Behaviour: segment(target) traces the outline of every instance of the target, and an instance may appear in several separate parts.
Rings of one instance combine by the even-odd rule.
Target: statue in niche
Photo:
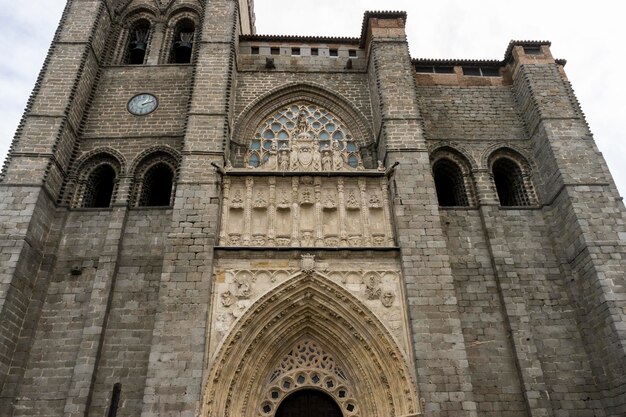
[[[354,190],[350,190],[348,194],[348,197],[346,202],[346,206],[349,208],[358,208],[359,206],[359,204],[354,192]]]
[[[272,142],[271,147],[269,151],[269,157],[266,163],[264,164],[263,164],[265,169],[271,170],[275,170],[277,167],[277,147],[275,142]]]
[[[285,148],[284,147],[279,151],[278,158],[278,162],[279,168],[281,171],[285,171],[289,170],[290,162],[290,158],[289,151]]]
[[[337,141],[333,141],[332,146],[332,152],[333,168],[335,171],[339,171],[343,169],[344,162],[342,154]]]
[[[328,208],[332,208],[336,205],[334,197],[331,193],[332,192],[327,192],[325,195],[324,201],[323,203],[324,207]]]
[[[315,171],[320,171],[321,169],[321,155],[318,147],[314,145],[313,152],[313,159],[312,163],[314,172]]]
[[[308,125],[306,109],[303,107],[301,107],[299,112],[297,121],[296,132],[301,133],[305,133],[308,129]]]
[[[297,146],[292,146],[291,150],[290,159],[290,169],[293,170],[297,170],[298,166],[298,151],[296,147]]]
[[[241,190],[237,189],[235,192],[233,197],[231,201],[232,203],[232,207],[240,207],[243,205],[243,201],[241,193]]]
[[[321,167],[323,171],[332,171],[333,169],[333,164],[332,153],[330,149],[328,144],[325,144],[322,150],[321,165]]]
[[[373,193],[370,195],[369,202],[369,206],[373,208],[379,208],[381,207],[381,203],[380,198],[377,193]]]

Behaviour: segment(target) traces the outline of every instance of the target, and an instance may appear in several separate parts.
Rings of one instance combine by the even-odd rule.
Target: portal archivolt
[[[237,322],[212,360],[212,365],[204,395],[203,416],[273,417],[283,400],[299,390],[312,389],[323,391],[337,403],[346,417],[403,416],[418,413],[417,394],[414,381],[406,360],[390,334],[371,311],[347,291],[320,274],[301,272],[256,302]]]

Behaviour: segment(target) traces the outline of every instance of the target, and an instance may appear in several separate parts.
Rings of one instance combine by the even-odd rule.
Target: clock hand
[[[153,102],[153,100],[149,99],[151,100],[144,101],[141,105],[143,106],[145,105]]]

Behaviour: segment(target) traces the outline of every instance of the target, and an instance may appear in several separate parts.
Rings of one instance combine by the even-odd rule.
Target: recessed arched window
[[[443,207],[458,206],[468,206],[469,204],[462,171],[456,163],[449,159],[445,158],[441,158],[435,162],[432,169],[439,205]]]
[[[85,187],[83,195],[83,207],[92,208],[105,208],[110,206],[112,199],[115,186],[116,173],[112,166],[108,164],[101,164],[94,169],[89,175]]]
[[[188,19],[183,19],[177,23],[173,31],[172,48],[170,56],[170,63],[178,63],[182,64],[191,63],[195,30],[195,26],[194,22]]]
[[[172,188],[173,188],[174,173],[169,165],[161,162],[153,165],[147,170],[143,176],[143,181],[141,185],[141,192],[137,206],[169,206],[171,203]]]
[[[140,65],[144,64],[148,47],[148,42],[151,26],[149,21],[145,19],[141,19],[134,23],[130,29],[128,35],[128,39],[126,55],[126,63],[133,65]]]
[[[513,160],[506,157],[498,157],[492,164],[492,174],[501,206],[526,206],[531,205],[531,200],[525,182],[523,173],[519,165]]]

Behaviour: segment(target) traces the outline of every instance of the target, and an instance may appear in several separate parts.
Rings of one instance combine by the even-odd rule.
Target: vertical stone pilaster
[[[401,260],[409,314],[419,393],[426,401],[428,415],[433,417],[476,416],[476,405],[472,397],[472,386],[449,258],[438,212],[438,205],[415,92],[415,84],[404,30],[405,16],[400,13],[374,13],[366,16],[370,75],[372,102],[379,105],[373,112],[380,117],[374,124],[381,127],[378,142],[379,156],[383,156],[388,167],[398,163],[392,178],[392,185],[398,244],[401,249]]]
[[[167,241],[146,384],[142,417],[170,416],[189,417],[196,416],[201,404],[203,381],[208,366],[205,354],[210,326],[207,322],[210,300],[214,251],[218,230],[222,178],[210,163],[222,165],[229,136],[232,94],[235,74],[234,57],[237,39],[238,4],[230,0],[218,0],[206,2],[198,39],[192,95],[189,109],[171,229]]]
[[[588,350],[599,392],[609,416],[620,416],[626,414],[626,291],[626,212],[604,161],[597,148],[570,86],[562,70],[552,57],[547,43],[541,46],[539,54],[527,54],[522,45],[512,45],[514,92],[530,132],[539,179],[538,193],[545,206],[544,211],[561,259],[562,276],[568,277],[568,286],[577,308],[580,330]]]
[[[23,356],[25,352],[18,352],[17,339],[27,334],[21,330],[34,324],[25,322],[26,317],[38,317],[38,312],[31,309],[40,303],[31,305],[35,293],[47,286],[49,277],[36,281],[46,251],[43,246],[51,243],[48,238],[55,216],[55,204],[71,159],[76,137],[103,53],[103,44],[96,35],[109,31],[110,17],[104,0],[69,0],[53,41],[11,146],[0,177],[0,326],[3,330],[0,334],[0,388],[9,372],[14,376],[21,372],[14,367],[23,365],[12,363],[14,355]],[[28,347],[28,342],[22,341],[19,346]],[[38,288],[34,291],[35,282]]]
[[[93,284],[83,328],[81,341],[74,368],[70,387],[65,402],[64,412],[66,417],[77,417],[86,415],[89,408],[94,382],[103,342],[119,263],[122,238],[124,232],[128,211],[127,207],[123,206],[113,207],[111,214],[103,248],[98,260],[98,268]]]

